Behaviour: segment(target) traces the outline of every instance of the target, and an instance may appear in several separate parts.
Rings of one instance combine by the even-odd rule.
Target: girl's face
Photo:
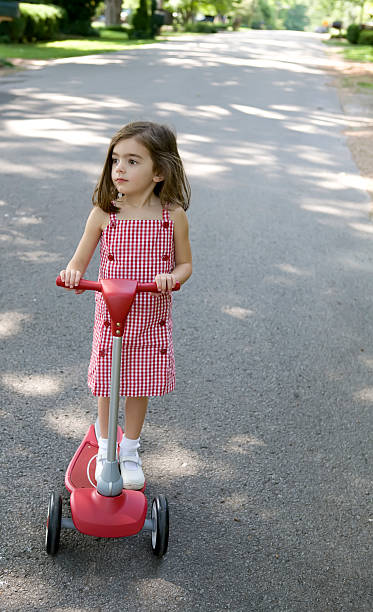
[[[144,194],[150,190],[150,193],[154,188],[156,183],[164,178],[156,174],[153,168],[153,162],[147,148],[134,138],[130,138],[119,141],[114,147],[112,154],[112,167],[111,178],[117,190],[127,196]]]

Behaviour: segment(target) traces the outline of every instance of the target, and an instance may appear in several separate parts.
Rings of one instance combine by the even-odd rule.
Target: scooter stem
[[[120,381],[121,351],[122,353],[122,337],[117,338],[113,338],[112,357],[111,395],[110,396],[109,418],[108,431],[108,453],[107,455],[108,461],[116,461],[117,432],[118,414],[119,407]]]
[[[97,490],[99,494],[112,497],[121,494],[123,487],[123,480],[119,470],[118,462],[116,458],[117,434],[117,430],[119,403],[121,354],[122,350],[122,337],[113,337],[112,356],[112,367],[111,384],[109,414],[108,435],[107,462],[105,462],[102,473],[97,482]]]

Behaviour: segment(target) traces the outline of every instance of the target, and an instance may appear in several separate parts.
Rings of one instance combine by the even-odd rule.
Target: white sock
[[[99,451],[103,451],[102,452],[107,454],[108,443],[108,439],[106,438],[99,437],[98,443],[99,447]]]
[[[137,450],[140,445],[140,437],[136,439],[129,439],[124,435],[120,444],[120,457],[127,456],[133,456],[135,461],[125,461],[124,468],[130,470],[137,470],[137,465],[136,461],[138,458],[138,454]]]

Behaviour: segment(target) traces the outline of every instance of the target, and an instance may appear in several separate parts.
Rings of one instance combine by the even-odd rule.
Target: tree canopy
[[[204,16],[214,17],[219,20],[255,28],[280,29],[311,29],[323,23],[331,23],[338,20],[343,22],[345,27],[352,23],[360,23],[373,17],[373,1],[363,0],[156,0],[157,4],[156,9],[163,9],[176,16],[176,21],[184,25]],[[135,20],[139,21],[139,15],[151,14],[155,12],[155,0],[105,0],[106,15],[109,23],[120,23],[120,14],[121,8],[132,10]],[[72,22],[91,19],[98,5],[103,4],[103,0],[52,0],[52,4],[58,4],[64,7]]]

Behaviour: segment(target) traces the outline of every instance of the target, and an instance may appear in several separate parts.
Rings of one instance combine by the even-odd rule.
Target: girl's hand
[[[171,274],[158,274],[153,281],[157,283],[158,293],[151,293],[155,296],[159,296],[162,294],[170,293],[175,286],[177,281],[175,275]]]
[[[74,270],[67,268],[66,270],[62,270],[60,273],[61,280],[65,283],[65,289],[71,290],[78,286],[82,275],[79,270]],[[75,294],[80,294],[84,293],[85,289],[78,289],[80,290],[75,289]]]

